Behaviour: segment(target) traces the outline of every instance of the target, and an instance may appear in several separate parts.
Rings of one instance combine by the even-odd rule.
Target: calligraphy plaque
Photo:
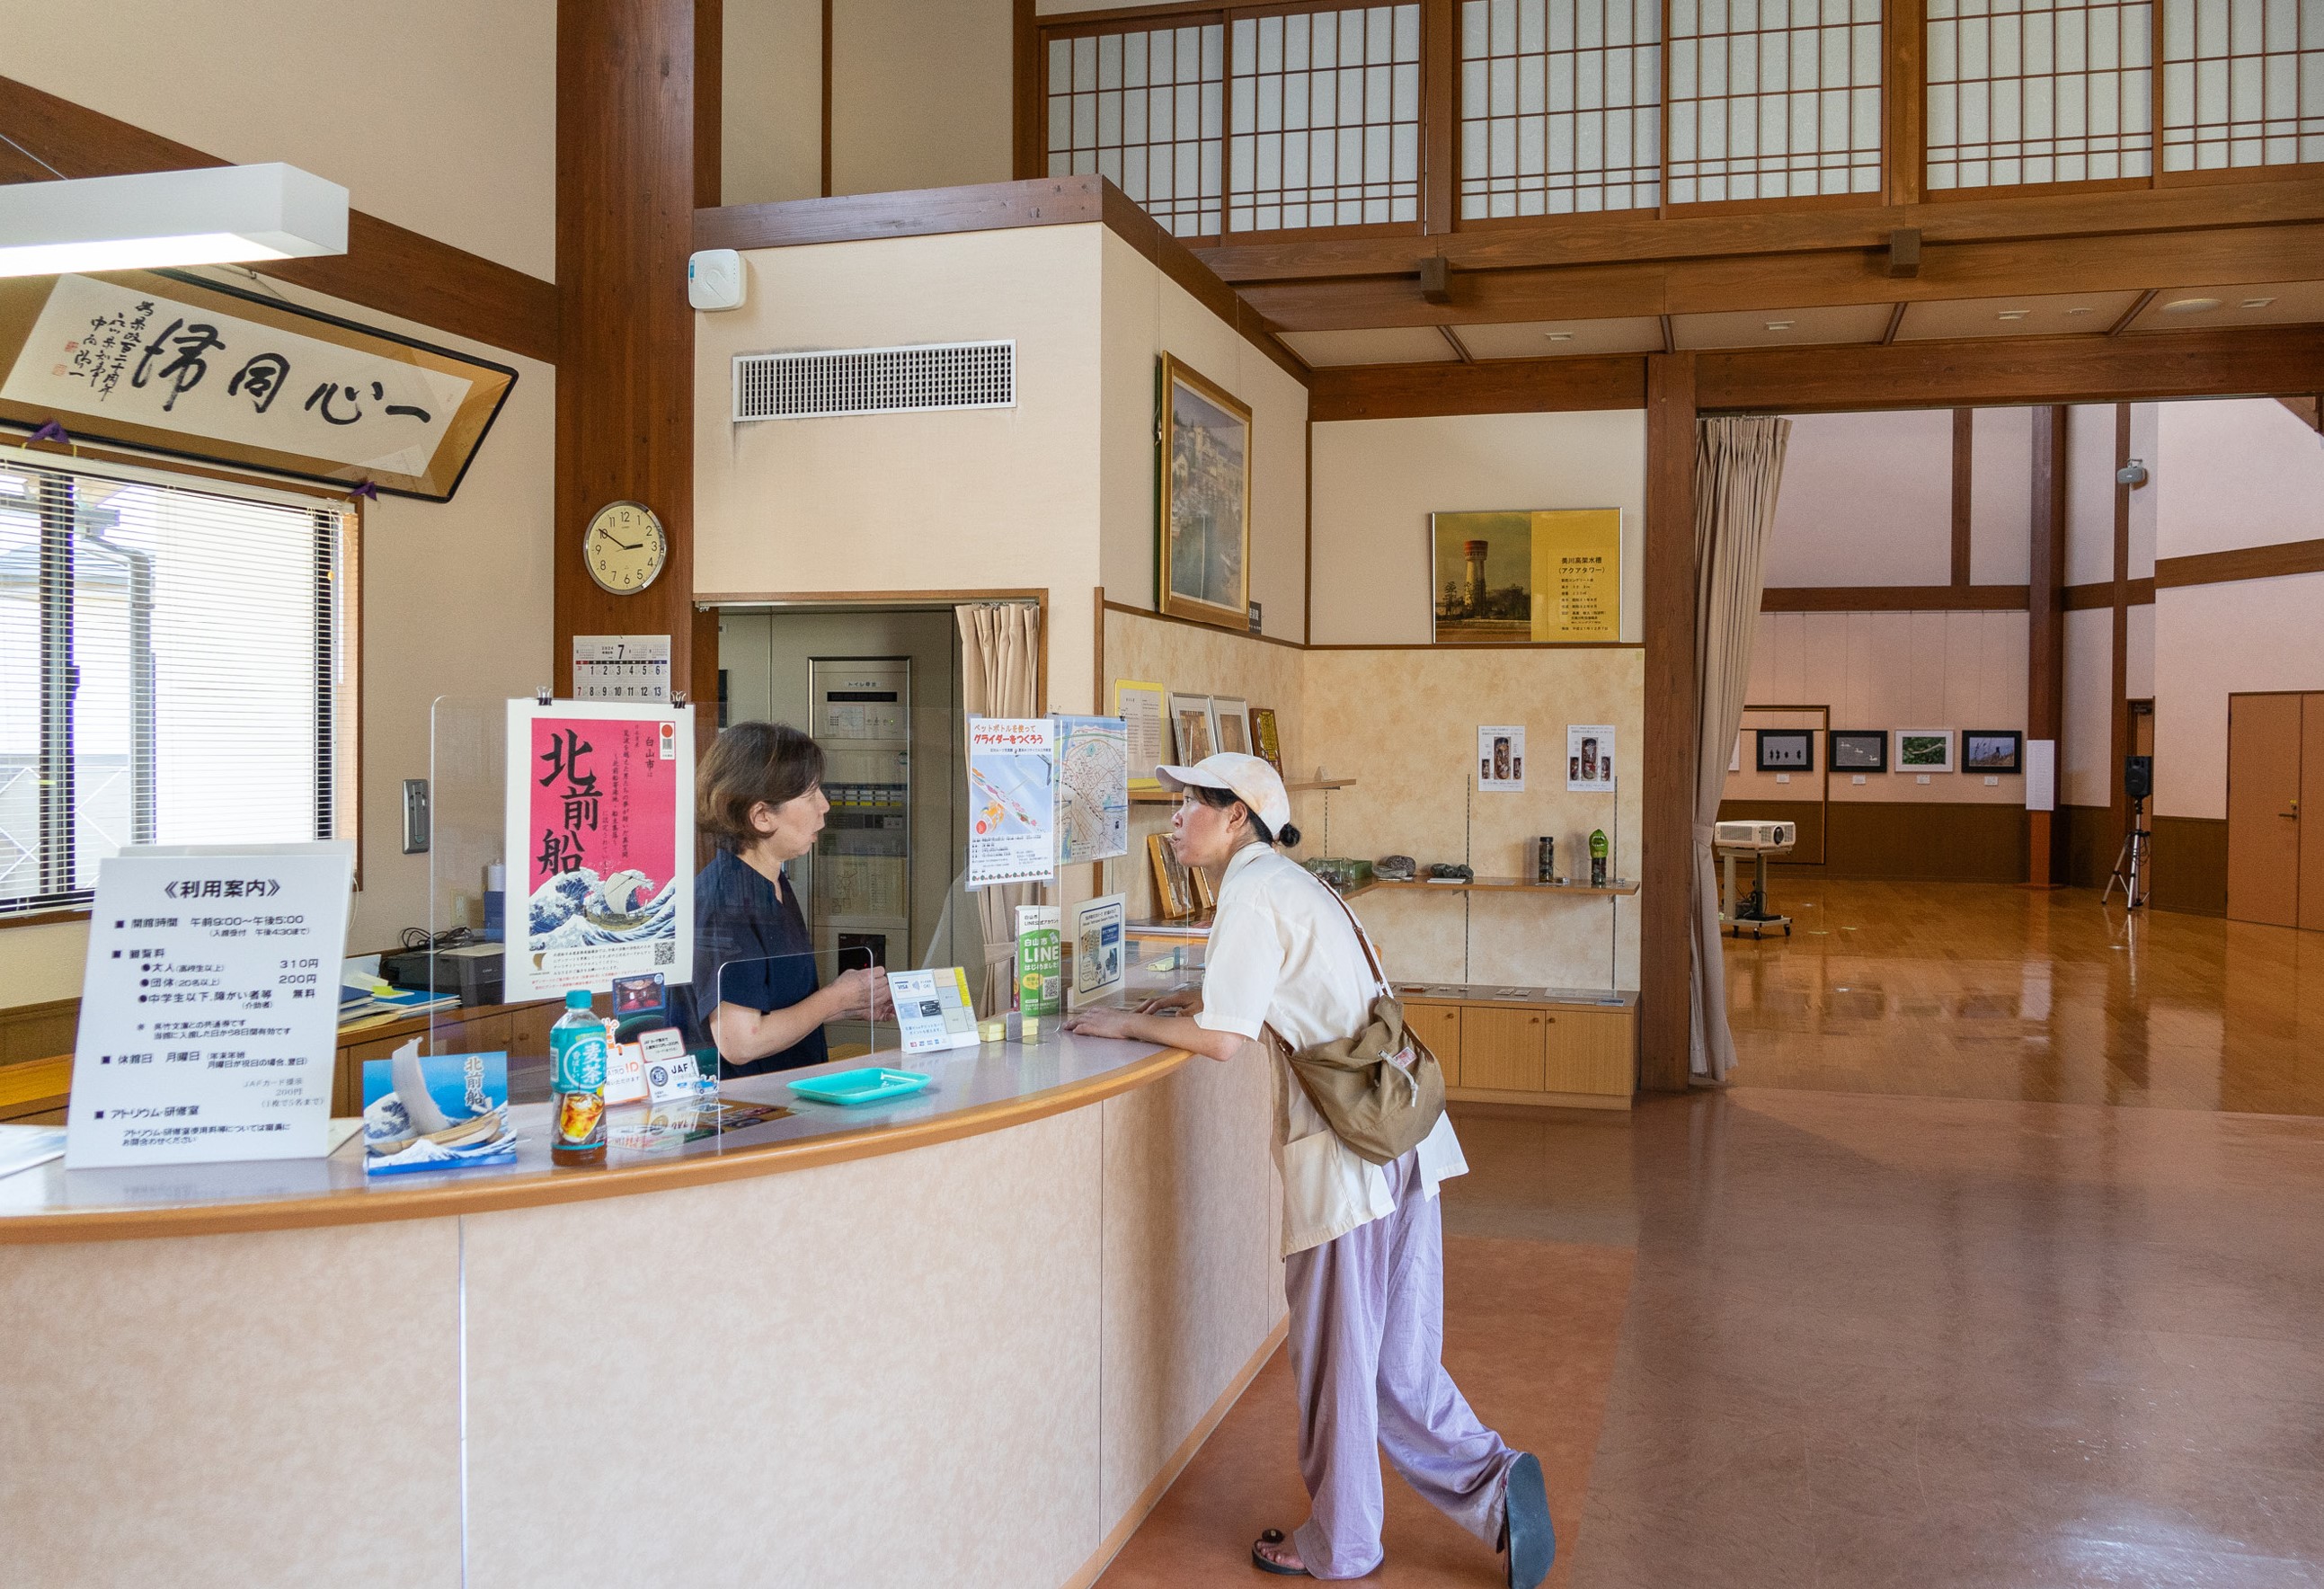
[[[0,420],[32,429],[53,418],[73,434],[349,486],[368,481],[383,491],[435,501],[449,500],[517,378],[513,369],[177,272],[0,279]]]

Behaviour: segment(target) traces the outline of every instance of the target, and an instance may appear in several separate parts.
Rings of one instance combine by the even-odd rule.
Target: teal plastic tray
[[[917,1093],[931,1083],[930,1075],[872,1067],[820,1076],[786,1084],[792,1093],[819,1102],[841,1105],[859,1105],[890,1101]]]

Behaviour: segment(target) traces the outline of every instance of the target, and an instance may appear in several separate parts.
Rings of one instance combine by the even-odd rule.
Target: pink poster
[[[525,880],[522,893],[509,901],[510,951],[506,998],[553,997],[574,986],[604,991],[617,975],[656,971],[673,983],[685,980],[691,965],[692,756],[691,710],[660,706],[510,702],[509,870]]]

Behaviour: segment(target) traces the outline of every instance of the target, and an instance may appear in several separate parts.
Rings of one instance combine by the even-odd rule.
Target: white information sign
[[[641,1101],[647,1096],[644,1071],[645,1063],[642,1048],[638,1042],[613,1044],[608,1049],[608,1067],[604,1089],[604,1101],[607,1105]]]
[[[1478,790],[1481,792],[1523,792],[1525,788],[1525,729],[1523,725],[1480,725],[1477,730]]]
[[[1068,1006],[1076,1009],[1122,991],[1128,975],[1125,896],[1115,892],[1068,906],[1065,940],[1074,956],[1074,972],[1068,989]]]
[[[899,1025],[902,1051],[908,1055],[978,1046],[976,1023],[963,968],[954,967],[934,970],[890,971],[886,974]]]
[[[354,856],[352,844],[330,842],[272,845],[133,845],[102,863],[92,914],[68,1124],[67,1169],[320,1157],[327,1153],[337,1047],[337,984],[345,942]]]
[[[686,1049],[683,1036],[672,1029],[666,1028],[641,1034],[640,1044],[644,1063],[645,1079],[651,1103],[659,1104],[679,1098],[692,1097],[702,1090],[702,1079],[694,1056]]]
[[[573,699],[667,702],[670,698],[671,637],[666,634],[576,635],[573,639]]]
[[[1611,792],[1616,787],[1615,745],[1616,729],[1611,725],[1569,725],[1567,731],[1568,778],[1566,788],[1569,792]]]
[[[970,825],[967,887],[973,890],[997,884],[1049,880],[1055,873],[1054,725],[1049,718],[1007,719],[971,717],[969,723]]]
[[[2050,811],[2055,808],[2057,741],[2046,739],[2027,739],[2024,744],[2024,800],[2027,810]]]

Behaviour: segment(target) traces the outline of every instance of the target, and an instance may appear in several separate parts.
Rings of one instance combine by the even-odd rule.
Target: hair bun
[[[1277,837],[1279,843],[1286,847],[1295,847],[1302,843],[1303,836],[1300,831],[1295,825],[1286,824],[1277,832]]]

